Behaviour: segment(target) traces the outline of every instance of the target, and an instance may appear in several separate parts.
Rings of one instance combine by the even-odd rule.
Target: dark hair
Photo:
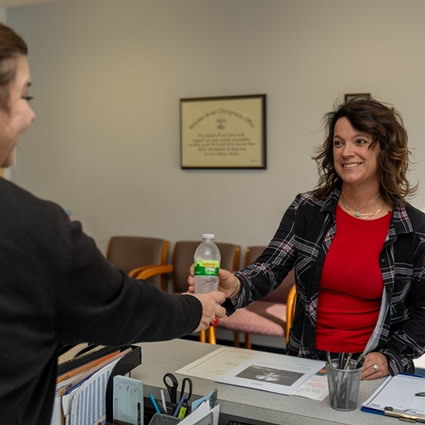
[[[334,167],[333,148],[333,140],[335,124],[341,117],[346,117],[355,129],[370,134],[372,138],[371,148],[379,143],[380,151],[377,158],[380,176],[380,193],[385,202],[390,205],[395,206],[415,193],[417,186],[412,187],[406,177],[410,162],[409,157],[411,153],[408,148],[408,137],[400,113],[393,108],[385,105],[373,99],[355,98],[337,107],[334,111],[325,114],[324,118],[326,135],[323,145],[319,148],[315,157],[319,170],[319,182],[313,193],[320,199],[324,199],[336,188],[341,188],[342,182]]]
[[[28,48],[25,42],[17,33],[7,26],[1,23],[0,24],[0,108],[7,108],[7,105],[9,93],[9,84],[15,79],[16,73],[16,61],[13,60],[19,55],[28,55]]]

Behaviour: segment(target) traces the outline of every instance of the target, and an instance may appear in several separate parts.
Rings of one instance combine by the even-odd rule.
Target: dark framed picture
[[[371,94],[369,93],[355,93],[351,94],[345,94],[344,99],[345,103],[346,102],[350,101],[356,98],[362,98],[369,99],[371,98]]]
[[[254,95],[195,98],[186,98],[180,99],[181,164],[181,168],[200,168],[221,169],[225,168],[238,169],[266,169],[266,94]]]

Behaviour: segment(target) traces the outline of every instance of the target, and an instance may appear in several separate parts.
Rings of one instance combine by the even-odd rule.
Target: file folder
[[[102,386],[96,382],[92,383],[96,386],[96,394],[98,399],[101,398],[102,404],[101,410],[106,414],[106,424],[113,424],[113,378],[118,375],[126,375],[133,369],[141,364],[142,358],[141,347],[130,345],[132,346],[112,347],[103,347],[92,352],[91,347],[87,347],[88,353],[80,353],[75,358],[58,365],[58,377],[71,378],[75,371],[81,371],[87,365],[94,365],[94,367],[104,359],[113,359],[120,353],[127,352],[122,357],[111,362],[98,369],[91,375],[87,378],[83,378],[81,382],[81,388],[77,388],[79,384],[77,382],[75,392],[78,393],[79,399],[85,395],[80,392],[90,385],[89,381],[99,375],[109,367],[106,374],[97,378],[104,380]],[[64,389],[57,392],[51,425],[62,425],[64,418],[62,408],[62,400],[65,400]],[[90,405],[88,409],[99,410],[99,405]],[[75,405],[72,411],[71,405],[67,405],[67,413],[75,410]],[[98,388],[105,388],[106,385],[106,389],[104,393]],[[72,397],[69,402],[72,403]]]

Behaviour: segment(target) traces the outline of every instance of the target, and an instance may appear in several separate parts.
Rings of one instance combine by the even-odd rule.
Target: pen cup
[[[358,404],[359,391],[362,367],[355,369],[357,364],[357,360],[351,360],[346,369],[338,369],[338,360],[334,358],[330,368],[328,363],[327,366],[327,377],[328,383],[330,404],[331,408],[341,411],[351,411],[357,409]]]
[[[152,417],[148,425],[174,425],[179,423],[180,421],[179,419],[173,416],[162,414],[155,413]]]

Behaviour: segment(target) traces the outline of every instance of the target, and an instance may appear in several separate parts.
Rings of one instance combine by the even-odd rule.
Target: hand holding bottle
[[[194,258],[194,293],[206,293],[217,290],[219,281],[218,276],[218,271],[220,267],[221,255],[220,251],[214,241],[214,234],[210,233],[204,233],[202,236],[202,241],[195,251]]]
[[[223,292],[226,298],[236,295],[236,292],[238,292],[240,287],[240,282],[233,273],[227,270],[223,269],[219,269],[218,276],[219,280],[218,291]],[[194,265],[192,265],[189,271],[189,275],[187,280],[188,284],[188,293],[194,293]]]

